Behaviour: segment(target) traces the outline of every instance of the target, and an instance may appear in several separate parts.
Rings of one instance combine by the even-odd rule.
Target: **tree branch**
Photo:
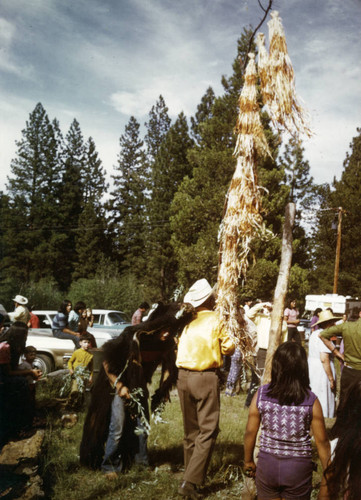
[[[260,28],[264,22],[269,12],[272,8],[272,6],[273,0],[269,0],[267,8],[265,9],[260,2],[260,0],[258,0],[258,2],[261,8],[264,12],[265,13],[262,19],[258,25],[253,32],[250,39],[248,49],[248,54],[250,52],[255,35]],[[246,58],[244,63],[243,70],[244,72],[247,64],[248,58]]]

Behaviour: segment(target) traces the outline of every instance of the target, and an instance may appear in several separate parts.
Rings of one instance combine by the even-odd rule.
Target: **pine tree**
[[[322,187],[321,192],[322,200],[317,225],[314,236],[315,256],[315,264],[316,268],[314,274],[315,289],[320,293],[330,293],[333,287],[334,267],[336,251],[337,229],[337,224],[339,208],[342,207],[342,230],[340,264],[338,284],[338,294],[359,296],[361,292],[361,245],[357,236],[359,227],[361,227],[359,214],[361,210],[361,187],[357,180],[361,178],[361,128],[357,128],[358,135],[352,139],[350,146],[351,152],[346,154],[343,173],[339,181],[334,180],[332,188],[326,185]]]
[[[140,126],[136,119],[132,116],[125,128],[125,132],[120,138],[120,152],[118,158],[117,174],[112,176],[114,183],[114,188],[110,195],[109,207],[110,211],[110,220],[116,242],[117,255],[123,271],[134,269],[140,277],[143,273],[142,269],[145,259],[144,251],[143,228],[145,221],[144,209],[145,205],[145,156],[143,148],[143,142],[139,136]]]
[[[78,226],[75,239],[76,261],[74,271],[72,275],[73,279],[86,278],[94,277],[99,265],[104,259],[110,245],[108,239],[107,225],[105,216],[105,212],[102,201],[108,188],[105,178],[106,173],[102,167],[102,163],[97,153],[95,144],[91,136],[85,145],[84,172],[82,176],[83,192],[83,206],[79,218]]]
[[[82,176],[83,190],[83,201],[85,205],[89,202],[92,202],[96,207],[100,207],[109,186],[106,182],[106,172],[103,168],[102,163],[98,155],[94,141],[90,136],[85,146],[84,168],[84,172]]]
[[[233,73],[230,78],[223,77],[222,82],[225,91],[222,96],[214,98],[209,88],[198,108],[196,116],[192,121],[192,127],[198,144],[187,154],[192,168],[192,175],[185,179],[175,195],[172,205],[171,227],[173,232],[172,241],[179,267],[178,276],[180,283],[187,287],[197,278],[205,277],[213,284],[217,278],[219,245],[217,236],[222,218],[226,195],[235,167],[233,153],[235,142],[234,129],[238,111],[238,101],[243,83],[243,66],[239,61],[245,61],[249,48],[250,30],[245,30],[237,44],[237,56],[233,65]],[[262,113],[262,121],[272,156],[258,160],[258,183],[265,188],[262,202],[265,228],[273,232],[273,237],[268,230],[253,242],[249,268],[246,283],[241,284],[240,293],[246,295],[271,297],[277,278],[281,248],[281,238],[285,207],[288,200],[290,188],[287,184],[284,168],[276,163],[280,140],[272,130],[266,113]],[[305,277],[307,273],[297,267],[295,271],[297,275]],[[294,265],[299,265],[295,259]]]
[[[280,161],[281,166],[285,169],[286,183],[290,188],[290,201],[295,202],[297,206],[298,210],[302,208],[310,208],[314,194],[313,178],[310,174],[310,166],[308,161],[304,159],[304,149],[300,140],[293,138],[292,137],[285,146],[285,151]]]
[[[107,247],[107,226],[103,211],[98,208],[89,200],[80,214],[78,228],[76,232],[75,248],[77,261],[72,276],[74,280],[81,278],[93,278],[95,275],[100,264],[105,258]]]
[[[202,98],[200,103],[197,107],[197,111],[194,117],[191,117],[191,128],[192,134],[198,145],[207,138],[202,135],[202,124],[212,117],[212,107],[214,103],[215,99],[215,95],[213,90],[210,86]]]
[[[81,130],[78,121],[74,119],[66,136],[63,157],[64,166],[60,194],[60,210],[62,226],[61,232],[65,235],[61,244],[63,255],[63,263],[60,269],[56,272],[55,277],[61,289],[66,290],[69,286],[71,282],[71,277],[76,265],[77,260],[76,249],[76,235],[79,224],[79,220],[84,204],[84,183],[82,177],[85,173],[85,147]]]
[[[191,174],[183,180],[172,202],[171,213],[172,242],[179,268],[178,275],[179,282],[187,288],[195,279],[203,277],[214,283],[217,276],[218,254],[218,245],[217,236],[222,216],[226,193],[235,167],[235,160],[232,155],[235,143],[233,131],[236,122],[238,98],[242,84],[242,71],[237,57],[234,66],[234,74],[228,79],[223,77],[224,94],[220,97],[214,98],[212,89],[208,89],[199,106],[195,117],[192,121],[192,126],[198,145],[192,148],[188,154]],[[244,33],[238,43],[238,56],[248,51],[249,34]]]
[[[191,173],[191,168],[187,156],[188,150],[193,146],[193,142],[189,136],[188,125],[184,113],[180,113],[176,121],[170,128],[159,148],[151,171],[151,199],[148,204],[148,223],[151,230],[147,242],[147,254],[148,258],[147,275],[153,289],[161,299],[167,300],[177,285],[176,274],[176,264],[173,249],[170,243],[171,238],[170,217],[170,206],[176,191],[185,177]]]
[[[13,239],[8,237],[9,253],[12,262],[11,267],[18,277],[25,282],[31,279],[39,279],[50,274],[59,263],[54,264],[58,254],[53,252],[52,246],[58,239],[58,232],[54,229],[58,223],[58,212],[59,204],[57,196],[59,192],[61,169],[60,161],[61,135],[56,120],[51,124],[45,110],[39,102],[26,123],[26,127],[22,132],[22,139],[16,143],[17,147],[17,156],[11,163],[12,177],[9,178],[8,190],[10,198],[10,205],[15,209],[14,216],[21,210],[22,217],[17,228],[10,227],[9,231],[18,230]]]
[[[147,130],[145,137],[145,143],[147,147],[147,160],[150,165],[155,159],[158,153],[163,140],[165,137],[170,127],[171,120],[168,114],[168,108],[165,103],[164,99],[161,94],[158,100],[149,113],[149,121],[145,123]]]

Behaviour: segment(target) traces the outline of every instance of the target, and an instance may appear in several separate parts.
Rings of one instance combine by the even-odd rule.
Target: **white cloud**
[[[0,18],[0,42],[2,47],[9,45],[12,40],[14,35],[15,29],[14,25],[5,19],[4,18]]]

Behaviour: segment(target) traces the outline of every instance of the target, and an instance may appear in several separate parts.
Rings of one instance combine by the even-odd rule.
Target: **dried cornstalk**
[[[237,158],[236,167],[228,193],[227,206],[223,220],[220,235],[220,251],[222,256],[218,276],[217,291],[218,295],[216,308],[221,323],[226,326],[227,331],[240,347],[244,357],[252,353],[252,341],[244,328],[245,324],[238,299],[238,289],[239,277],[246,277],[248,259],[251,243],[256,233],[262,229],[261,202],[260,188],[257,183],[257,155],[270,154],[260,119],[256,88],[257,75],[254,54],[249,54],[249,60],[245,74],[245,83],[239,101],[239,114],[235,130],[237,138],[234,154]]]
[[[274,93],[273,91],[270,72],[269,69],[269,56],[265,44],[265,36],[263,33],[259,33],[256,38],[256,43],[258,50],[258,73],[260,78],[261,86],[261,90],[263,99],[263,103],[269,108],[272,106]]]
[[[261,79],[262,93],[267,96],[265,102],[267,105],[270,116],[274,126],[281,131],[285,129],[294,136],[299,133],[303,133],[310,137],[312,133],[309,127],[307,114],[300,104],[300,99],[296,96],[294,73],[291,60],[288,53],[285,35],[281,19],[277,10],[270,13],[272,18],[268,23],[270,44],[269,57],[265,67],[264,61],[265,57],[264,39],[258,37],[258,41],[260,52],[259,68]],[[264,74],[267,67],[267,75]]]

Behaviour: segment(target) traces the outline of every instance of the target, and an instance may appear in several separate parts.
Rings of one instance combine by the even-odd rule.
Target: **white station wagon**
[[[74,349],[74,344],[72,340],[64,339],[60,339],[53,336],[51,329],[53,317],[58,313],[54,310],[34,310],[33,312],[40,320],[40,329],[29,329],[27,343],[27,345],[33,345],[37,350],[37,356],[34,363],[45,375],[50,372],[63,367],[66,362],[71,356]],[[130,324],[127,320],[125,313],[119,311],[111,310],[93,309],[94,323],[93,327],[89,327],[88,331],[93,334],[96,340],[98,349],[109,340],[116,337],[122,332],[124,328]]]

